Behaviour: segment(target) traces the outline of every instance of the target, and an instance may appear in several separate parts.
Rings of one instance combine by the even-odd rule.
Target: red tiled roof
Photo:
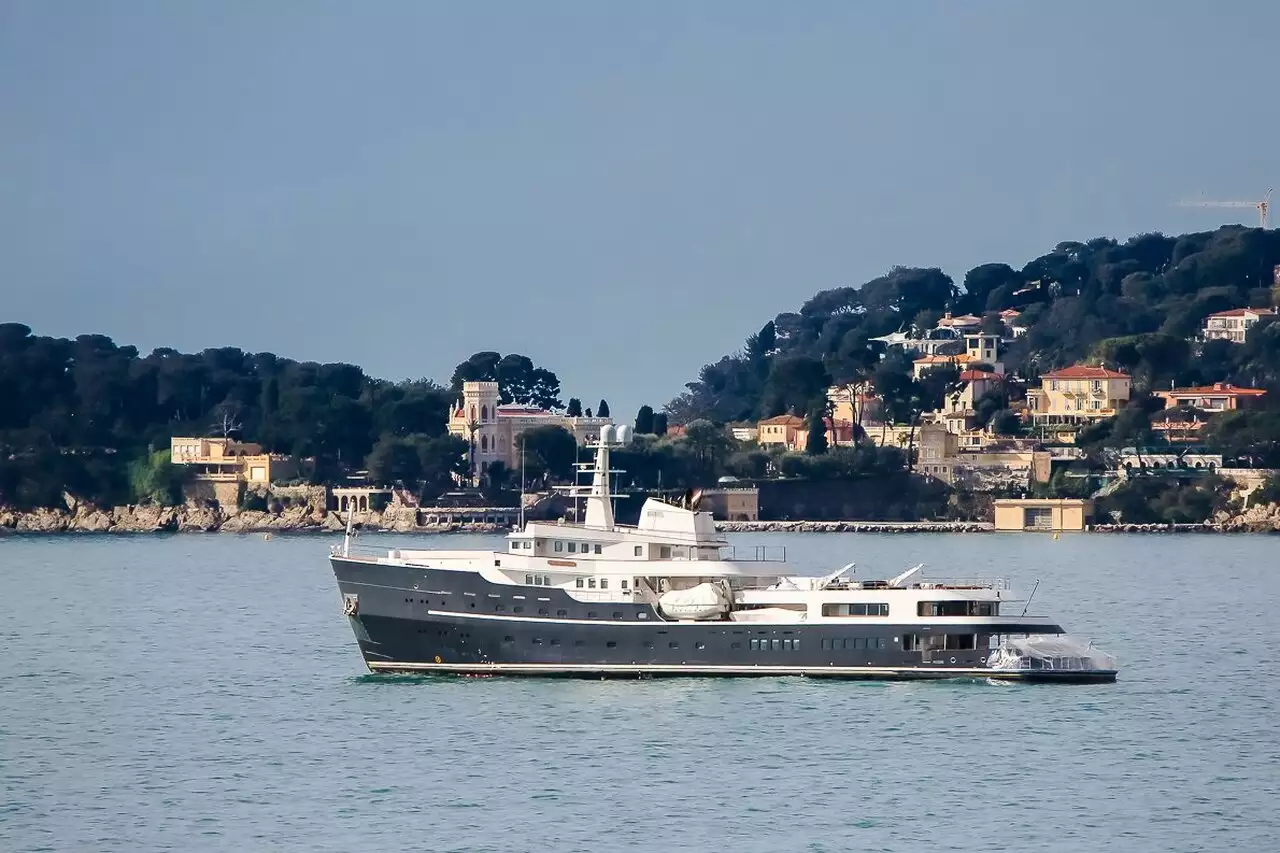
[[[999,380],[1003,378],[1000,374],[988,371],[976,370],[965,370],[959,376],[959,380],[964,381],[987,380]]]
[[[761,425],[781,425],[800,426],[804,424],[803,419],[793,415],[781,415],[775,417],[763,420],[758,423]]]
[[[1241,396],[1256,397],[1265,395],[1266,391],[1261,389],[1241,388],[1228,384],[1219,383],[1212,386],[1208,386],[1184,388],[1176,388],[1169,391],[1161,392],[1161,396],[1172,397],[1226,396]]]
[[[938,327],[943,327],[957,325],[980,325],[982,321],[980,317],[969,315],[951,316],[950,315],[942,317],[938,322]]]
[[[1107,378],[1126,379],[1131,377],[1127,374],[1098,366],[1074,365],[1063,369],[1046,374],[1042,378],[1057,379],[1103,379]]]
[[[1209,317],[1238,317],[1243,316],[1247,313],[1250,313],[1262,316],[1269,316],[1275,313],[1272,309],[1266,308],[1239,308],[1210,314]]]

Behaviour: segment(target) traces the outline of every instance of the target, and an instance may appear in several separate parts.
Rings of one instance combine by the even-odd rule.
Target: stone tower
[[[471,470],[473,479],[482,476],[489,463],[499,457],[496,439],[497,407],[499,403],[499,387],[497,382],[487,381],[464,382],[461,406],[468,428],[468,439],[471,449]]]

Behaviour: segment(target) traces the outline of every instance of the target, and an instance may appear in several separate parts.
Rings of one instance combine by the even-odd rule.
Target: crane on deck
[[[1263,199],[1259,201],[1222,201],[1200,200],[1185,200],[1178,203],[1180,207],[1244,208],[1253,207],[1259,212],[1260,224],[1263,229],[1268,228],[1269,220],[1269,202],[1272,191],[1270,187]]]

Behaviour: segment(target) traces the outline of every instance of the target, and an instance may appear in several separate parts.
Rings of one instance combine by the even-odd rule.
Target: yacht
[[[367,667],[373,672],[608,677],[701,676],[797,676],[884,679],[978,678],[1029,681],[1112,682],[1118,676],[1114,658],[1068,636],[1054,619],[1028,614],[1029,600],[1017,599],[1002,579],[926,579],[919,564],[889,579],[861,578],[852,563],[815,577],[787,572],[784,549],[774,546],[742,546],[717,532],[711,515],[653,499],[646,499],[635,527],[615,523],[609,451],[630,441],[629,428],[605,426],[595,447],[594,462],[582,464],[591,484],[567,488],[586,504],[581,523],[530,521],[507,534],[504,550],[449,550],[373,549],[353,544],[351,528],[330,554],[344,609]]]

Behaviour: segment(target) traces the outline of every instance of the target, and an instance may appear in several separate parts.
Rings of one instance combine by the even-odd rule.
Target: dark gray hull
[[[536,586],[493,585],[476,573],[411,568],[336,557],[331,562],[365,663],[374,672],[430,672],[462,674],[605,677],[726,676],[802,676],[883,679],[997,677],[1014,680],[1043,679],[1043,671],[995,672],[985,667],[989,635],[1046,632],[1044,624],[976,623],[963,629],[977,636],[976,648],[926,652],[903,649],[904,632],[919,634],[956,632],[956,627],[878,623],[766,625],[729,621],[669,622],[651,605],[579,602],[558,589]],[[1114,680],[1115,672],[1072,673],[1095,680]]]

